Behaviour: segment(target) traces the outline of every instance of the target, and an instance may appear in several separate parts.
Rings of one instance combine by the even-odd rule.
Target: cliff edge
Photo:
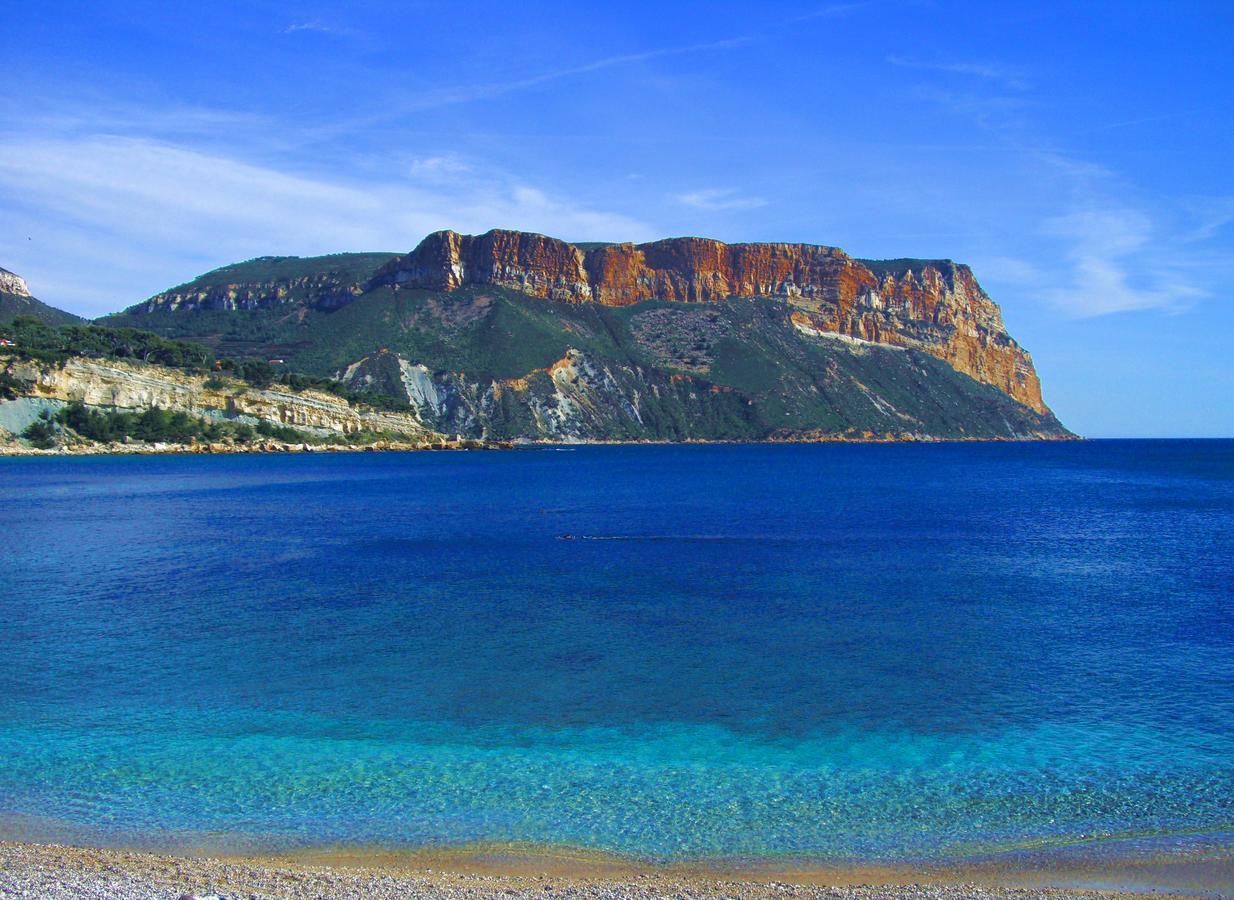
[[[495,229],[477,237],[444,230],[427,236],[411,253],[391,259],[375,273],[369,284],[450,292],[469,285],[495,285],[551,300],[619,307],[654,299],[673,302],[712,303],[733,297],[782,298],[793,307],[801,327],[878,343],[919,349],[945,361],[961,372],[999,389],[1038,412],[1047,412],[1031,356],[1008,335],[997,304],[985,293],[968,266],[945,260],[858,260],[833,247],[784,243],[728,243],[702,238],[675,238],[642,244],[612,244],[585,249],[548,236]]]

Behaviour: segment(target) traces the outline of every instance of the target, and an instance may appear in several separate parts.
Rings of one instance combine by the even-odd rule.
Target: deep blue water
[[[942,859],[1078,838],[1234,831],[1234,442],[1126,442],[1053,444],[604,447],[519,452],[0,460],[0,834],[36,827],[123,843],[165,844],[207,835],[277,847],[340,842],[402,846],[509,840],[579,845],[660,858],[794,854],[829,859]]]

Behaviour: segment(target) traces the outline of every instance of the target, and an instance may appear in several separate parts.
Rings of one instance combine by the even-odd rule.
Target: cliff
[[[495,229],[479,237],[444,231],[427,236],[413,252],[393,259],[377,270],[366,287],[385,285],[449,293],[468,285],[494,285],[550,300],[621,307],[654,299],[673,302],[712,303],[732,297],[779,298],[792,305],[804,327],[884,344],[916,348],[946,361],[958,371],[998,388],[1041,414],[1047,411],[1031,357],[1007,333],[998,307],[981,288],[969,267],[949,261],[901,260],[879,262],[854,259],[837,248],[804,244],[763,243],[731,244],[700,238],[669,239],[645,244],[617,244],[583,248],[541,235]]]
[[[690,306],[656,301],[621,307],[520,300],[505,295],[506,288],[462,288],[450,293],[449,327],[442,327],[442,306],[432,294],[390,298],[388,323],[403,323],[402,334],[388,332],[387,346],[340,368],[334,375],[350,387],[406,399],[427,426],[445,432],[492,439],[532,438],[554,441],[629,440],[825,440],[1032,439],[1070,436],[1051,414],[1037,412],[924,352],[816,330],[794,318],[798,313],[780,299],[737,298]],[[348,309],[376,308],[377,294]],[[466,359],[474,362],[476,369],[441,365]]]
[[[220,359],[275,361],[286,372],[344,381],[351,390],[407,401],[426,429],[478,439],[625,440],[1011,439],[1072,437],[1045,405],[1031,357],[1008,335],[999,309],[966,266],[947,260],[862,260],[833,247],[788,243],[726,243],[693,237],[639,244],[572,244],[543,235],[497,230],[476,236],[437,231],[407,254],[340,254],[314,258],[264,257],[222,267],[100,322],[205,344]]]
[[[261,257],[215,269],[191,281],[157,294],[128,311],[137,313],[202,310],[248,310],[295,304],[321,309],[334,309],[353,301],[362,294],[364,282],[394,254],[387,253],[344,253],[312,258],[288,257]]]
[[[353,438],[362,435],[425,443],[442,442],[442,436],[425,427],[416,415],[353,406],[340,397],[314,390],[295,391],[275,388],[260,389],[233,379],[195,375],[161,366],[116,360],[99,360],[75,357],[56,365],[21,358],[0,356],[0,377],[18,396],[0,402],[0,429],[17,435],[45,409],[57,409],[74,402],[99,410],[141,411],[153,408],[184,412],[201,419],[255,424],[263,422],[283,428],[294,428],[308,438]]]
[[[4,293],[19,297],[31,297],[27,284],[24,279],[14,273],[0,267],[0,293]]]

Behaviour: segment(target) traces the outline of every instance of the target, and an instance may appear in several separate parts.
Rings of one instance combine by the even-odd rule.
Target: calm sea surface
[[[795,854],[824,859],[951,859],[1041,843],[1234,832],[1234,442],[1123,442],[1036,445],[604,447],[519,452],[0,460],[0,836],[32,833],[153,846],[209,836],[275,848],[343,842],[401,847],[506,840],[577,845],[664,859]]]

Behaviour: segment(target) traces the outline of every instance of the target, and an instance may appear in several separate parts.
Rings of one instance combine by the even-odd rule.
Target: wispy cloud
[[[987,62],[975,61],[929,61],[894,55],[890,55],[885,58],[888,64],[899,67],[951,75],[956,75],[996,82],[1018,90],[1027,90],[1032,86],[1022,73],[1005,66]]]
[[[1026,134],[1037,141],[1041,138],[1031,134],[1032,129],[1028,115],[1037,105],[1031,95],[1021,92],[1012,93],[1004,90],[970,89],[950,90],[931,85],[917,85],[911,89],[911,94],[922,101],[932,103],[955,116],[966,118],[993,134],[1001,137],[1004,144],[1013,142],[1031,151],[1033,145],[1026,142]]]
[[[609,56],[586,63],[548,71],[525,77],[499,81],[449,87],[430,91],[413,101],[369,116],[359,117],[337,123],[325,130],[333,132],[369,127],[402,118],[413,113],[453,105],[492,99],[546,85],[559,80],[656,59],[698,53],[734,49],[750,43],[754,38],[750,36],[737,36],[714,41]]]
[[[1234,223],[1234,196],[1222,196],[1220,197],[1192,199],[1187,204],[1196,221],[1188,231],[1185,238],[1188,243],[1196,243],[1209,240]]]
[[[642,240],[655,236],[655,230],[634,218],[588,207],[495,172],[473,173],[473,177],[443,186],[406,176],[367,180],[332,179],[312,176],[172,143],[136,138],[94,136],[84,139],[15,138],[0,145],[0,236],[10,236],[11,256],[3,265],[27,276],[37,297],[90,316],[116,310],[219,264],[263,254],[307,255],[344,250],[406,250],[431,231],[445,227],[477,232],[500,226],[566,236],[573,239]]]
[[[430,156],[413,159],[409,166],[409,173],[413,178],[435,180],[461,175],[472,171],[472,166],[457,156],[452,154]]]
[[[1219,202],[1208,205],[1208,216],[1172,216],[1138,192],[1116,171],[1058,148],[1032,121],[1028,114],[1035,104],[1028,84],[1008,69],[982,63],[926,63],[889,56],[890,64],[951,73],[977,80],[968,90],[920,89],[917,95],[935,102],[952,115],[972,121],[996,139],[1007,159],[1041,190],[1038,214],[1024,223],[1046,247],[1034,263],[1002,255],[975,261],[991,281],[1015,286],[1019,292],[1042,299],[1068,317],[1083,318],[1140,310],[1183,311],[1205,297],[1216,266],[1188,243],[1192,235],[1197,243],[1220,229],[1226,211]],[[1184,218],[1199,219],[1189,230]]]
[[[715,40],[607,56],[583,64],[555,69],[519,78],[465,85],[450,86],[426,92],[415,100],[368,116],[358,117],[335,123],[322,129],[323,133],[331,134],[369,127],[396,120],[417,112],[453,105],[484,101],[543,86],[559,80],[590,74],[608,69],[673,57],[738,49],[767,38],[786,27],[808,20],[843,17],[874,5],[875,0],[855,0],[851,2],[831,3],[802,15],[772,22],[767,30],[750,32]]]
[[[299,33],[313,33],[336,37],[352,38],[357,37],[362,37],[363,33],[351,27],[333,23],[329,23],[319,18],[308,20],[291,24],[282,30],[282,34],[293,35]]]
[[[833,3],[807,13],[788,19],[789,24],[818,19],[833,18],[840,18],[873,5],[873,0],[866,0],[866,2]]]
[[[1157,254],[1144,253],[1154,239],[1153,222],[1143,211],[1125,208],[1088,208],[1047,220],[1044,227],[1045,234],[1065,241],[1065,256],[1069,264],[1068,283],[1046,290],[1046,298],[1068,314],[1082,317],[1153,308],[1177,311],[1185,308],[1204,295],[1169,252]]]
[[[762,198],[741,196],[734,188],[714,188],[676,195],[674,199],[683,204],[700,210],[715,211],[753,209],[768,205],[768,201]]]
[[[312,20],[304,22],[288,25],[282,32],[286,34],[292,34],[298,32],[308,31],[324,33],[331,33],[332,29],[319,20]]]
[[[969,262],[983,283],[1028,285],[1041,282],[1046,277],[1038,266],[1027,260],[1009,256],[995,255],[974,258]]]
[[[1095,125],[1082,131],[1097,132],[1126,128],[1172,120],[1187,118],[1205,113],[1205,109],[1184,109],[1148,116],[1142,116],[1124,120]]]
[[[274,120],[265,114],[189,105],[161,105],[155,108],[148,104],[118,101],[108,97],[83,91],[69,97],[56,93],[30,96],[0,95],[0,117],[19,124],[10,130],[9,137],[16,131],[64,136],[105,133],[202,139],[222,134],[234,138],[239,132],[246,135],[266,133],[277,130]]]

